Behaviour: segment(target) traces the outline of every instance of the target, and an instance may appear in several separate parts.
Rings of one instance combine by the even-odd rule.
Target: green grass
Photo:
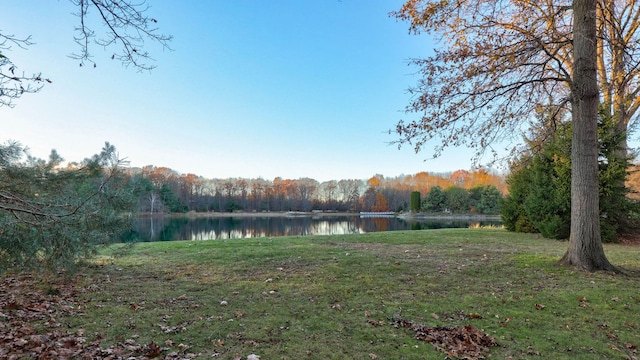
[[[188,345],[186,351],[226,359],[255,353],[266,359],[443,359],[445,355],[427,343],[417,340],[405,329],[392,327],[389,319],[397,317],[432,326],[472,325],[497,339],[501,347],[491,349],[490,358],[601,359],[621,359],[637,355],[635,345],[640,343],[640,250],[637,246],[605,245],[609,260],[626,270],[626,274],[585,273],[557,265],[568,243],[543,239],[535,235],[515,234],[499,229],[444,229],[340,236],[322,236],[153,243],[140,243],[129,249],[115,246],[104,251],[82,276],[86,286],[84,316],[65,319],[71,331],[82,328],[88,333],[104,335],[106,345],[135,337],[139,343],[155,342],[177,352],[179,344]]]

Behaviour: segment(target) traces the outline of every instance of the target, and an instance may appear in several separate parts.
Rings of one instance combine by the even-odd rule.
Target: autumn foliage
[[[366,180],[350,179],[335,180],[320,182],[310,178],[290,179],[276,178],[271,181],[260,178],[256,179],[231,178],[225,179],[208,179],[192,174],[180,174],[166,167],[145,166],[141,169],[130,169],[130,176],[148,184],[146,193],[140,194],[139,211],[148,213],[165,212],[208,211],[225,212],[238,211],[261,212],[300,211],[322,210],[328,211],[409,211],[411,192],[420,192],[424,197],[433,187],[450,188],[471,189],[491,185],[503,193],[507,190],[502,175],[481,168],[472,170],[460,170],[450,173],[434,173],[422,172],[412,175],[388,177],[378,174]]]

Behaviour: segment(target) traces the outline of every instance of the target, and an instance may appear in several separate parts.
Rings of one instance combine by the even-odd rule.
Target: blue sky
[[[5,54],[25,73],[40,72],[52,81],[40,93],[27,95],[17,101],[15,108],[0,107],[1,141],[16,139],[30,148],[33,155],[44,157],[54,148],[68,161],[78,161],[99,151],[105,141],[112,142],[132,166],[156,165],[169,167],[181,173],[192,173],[209,178],[291,178],[310,177],[320,181],[354,178],[365,179],[377,174],[389,177],[420,172],[442,172],[471,168],[471,151],[451,148],[440,158],[426,161],[432,154],[428,145],[423,153],[415,154],[410,146],[401,149],[389,144],[397,138],[387,130],[394,128],[409,100],[406,89],[417,81],[416,69],[407,65],[409,58],[427,56],[437,44],[426,35],[408,35],[408,25],[387,16],[389,12],[400,7],[401,0],[211,0],[148,0],[151,15],[158,19],[161,32],[175,36],[169,52],[151,43],[147,48],[155,59],[156,70],[140,73],[109,58],[112,52],[93,45],[92,52],[98,67],[81,67],[68,55],[78,50],[72,38],[77,21],[72,4],[65,0],[6,0],[0,13],[0,31],[19,36],[31,35],[35,44],[27,50],[15,49]]]

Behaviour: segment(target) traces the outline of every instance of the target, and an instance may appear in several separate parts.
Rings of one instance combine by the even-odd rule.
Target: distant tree
[[[447,202],[446,204],[447,199],[446,195],[442,189],[442,188],[438,186],[433,186],[425,197],[424,201],[422,205],[425,211],[434,212],[438,212],[446,210]]]
[[[390,211],[390,209],[387,198],[381,193],[379,192],[375,194],[375,201],[372,207],[371,206],[371,211],[378,212],[383,212]]]
[[[498,214],[499,212],[500,205],[499,205],[502,195],[496,187],[492,185],[485,185],[483,186],[475,186],[469,190],[470,204],[478,213],[485,214]]]
[[[265,200],[266,184],[263,179],[255,179],[250,182],[250,193],[249,197],[252,205],[251,205],[254,210],[261,211],[264,206],[268,211],[268,201]]]
[[[469,192],[465,189],[458,187],[453,186],[448,188],[444,192],[446,199],[446,203],[447,207],[451,212],[456,213],[465,213],[470,211],[471,200]]]
[[[353,211],[358,211],[360,207],[360,198],[364,187],[364,183],[362,180],[350,179],[347,179],[338,181],[338,187],[340,195],[340,198],[344,205],[342,210]]]
[[[318,187],[318,183],[316,180],[309,178],[302,178],[295,181],[296,187],[296,197],[298,198],[299,204],[297,209],[301,211],[308,211],[312,210],[312,200],[316,193]]]
[[[111,54],[111,59],[120,61],[124,66],[131,66],[139,71],[150,70],[155,67],[148,62],[152,60],[150,53],[145,49],[145,42],[149,41],[157,43],[167,49],[172,36],[159,34],[157,26],[158,20],[147,15],[149,8],[145,0],[138,1],[124,0],[115,1],[109,0],[69,0],[77,9],[75,14],[78,18],[74,39],[79,47],[79,51],[69,56],[79,62],[81,66],[89,64],[96,66],[91,51],[92,46],[114,50]],[[17,36],[12,33],[0,32],[0,106],[14,106],[14,100],[20,98],[23,94],[38,92],[44,84],[53,82],[45,75],[35,72],[28,74],[12,61],[9,53],[16,47],[25,49],[35,44],[30,35]]]
[[[464,188],[471,175],[468,170],[457,170],[452,173],[450,177],[453,182],[453,185],[462,188]]]
[[[413,212],[417,212],[420,210],[421,206],[421,199],[420,192],[418,191],[414,191],[412,192],[411,193],[410,206],[410,210]]]
[[[134,186],[124,174],[122,170],[123,161],[118,158],[114,147],[107,143],[100,153],[77,164],[65,168],[61,167],[63,159],[53,150],[47,161],[29,156],[24,147],[14,141],[0,146],[0,230],[0,268],[33,269],[53,271],[73,268],[77,260],[94,254],[98,245],[111,243],[118,235],[130,226],[130,215],[135,209],[136,202]]]
[[[318,202],[317,208],[324,210],[336,210],[338,206],[337,196],[338,184],[337,180],[331,180],[326,182],[321,183],[318,187],[318,194],[316,199]]]
[[[136,175],[130,175],[133,181],[135,181],[138,185],[138,192],[134,195],[140,199],[139,202],[138,211],[143,212],[148,212],[151,214],[158,212],[162,208],[162,204],[158,193],[152,182],[141,174]]]
[[[163,203],[169,212],[176,213],[184,213],[188,211],[188,206],[182,203],[178,197],[175,194],[169,185],[163,184],[160,189],[159,192],[160,197]]]

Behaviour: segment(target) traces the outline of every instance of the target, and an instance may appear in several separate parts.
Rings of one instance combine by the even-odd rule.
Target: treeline
[[[428,212],[461,213],[471,213],[496,215],[500,213],[500,205],[503,195],[494,185],[477,185],[469,189],[465,189],[460,187],[452,186],[444,190],[438,186],[433,187],[422,201],[420,199],[420,192],[415,192],[411,194],[411,211]]]
[[[501,195],[507,188],[501,175],[492,173],[482,168],[470,171],[460,170],[451,173],[435,174],[423,172],[413,175],[386,178],[382,175],[376,175],[367,180],[351,179],[320,182],[310,178],[290,179],[275,178],[274,180],[233,178],[225,179],[208,179],[192,174],[180,174],[173,170],[165,167],[145,166],[146,167],[129,169],[129,175],[137,184],[139,199],[138,211],[145,213],[206,212],[228,212],[237,211],[260,212],[301,211],[321,210],[326,211],[409,211],[411,192],[428,194],[434,189],[459,189],[469,195],[469,204],[473,202],[477,193],[471,189],[489,186]]]

